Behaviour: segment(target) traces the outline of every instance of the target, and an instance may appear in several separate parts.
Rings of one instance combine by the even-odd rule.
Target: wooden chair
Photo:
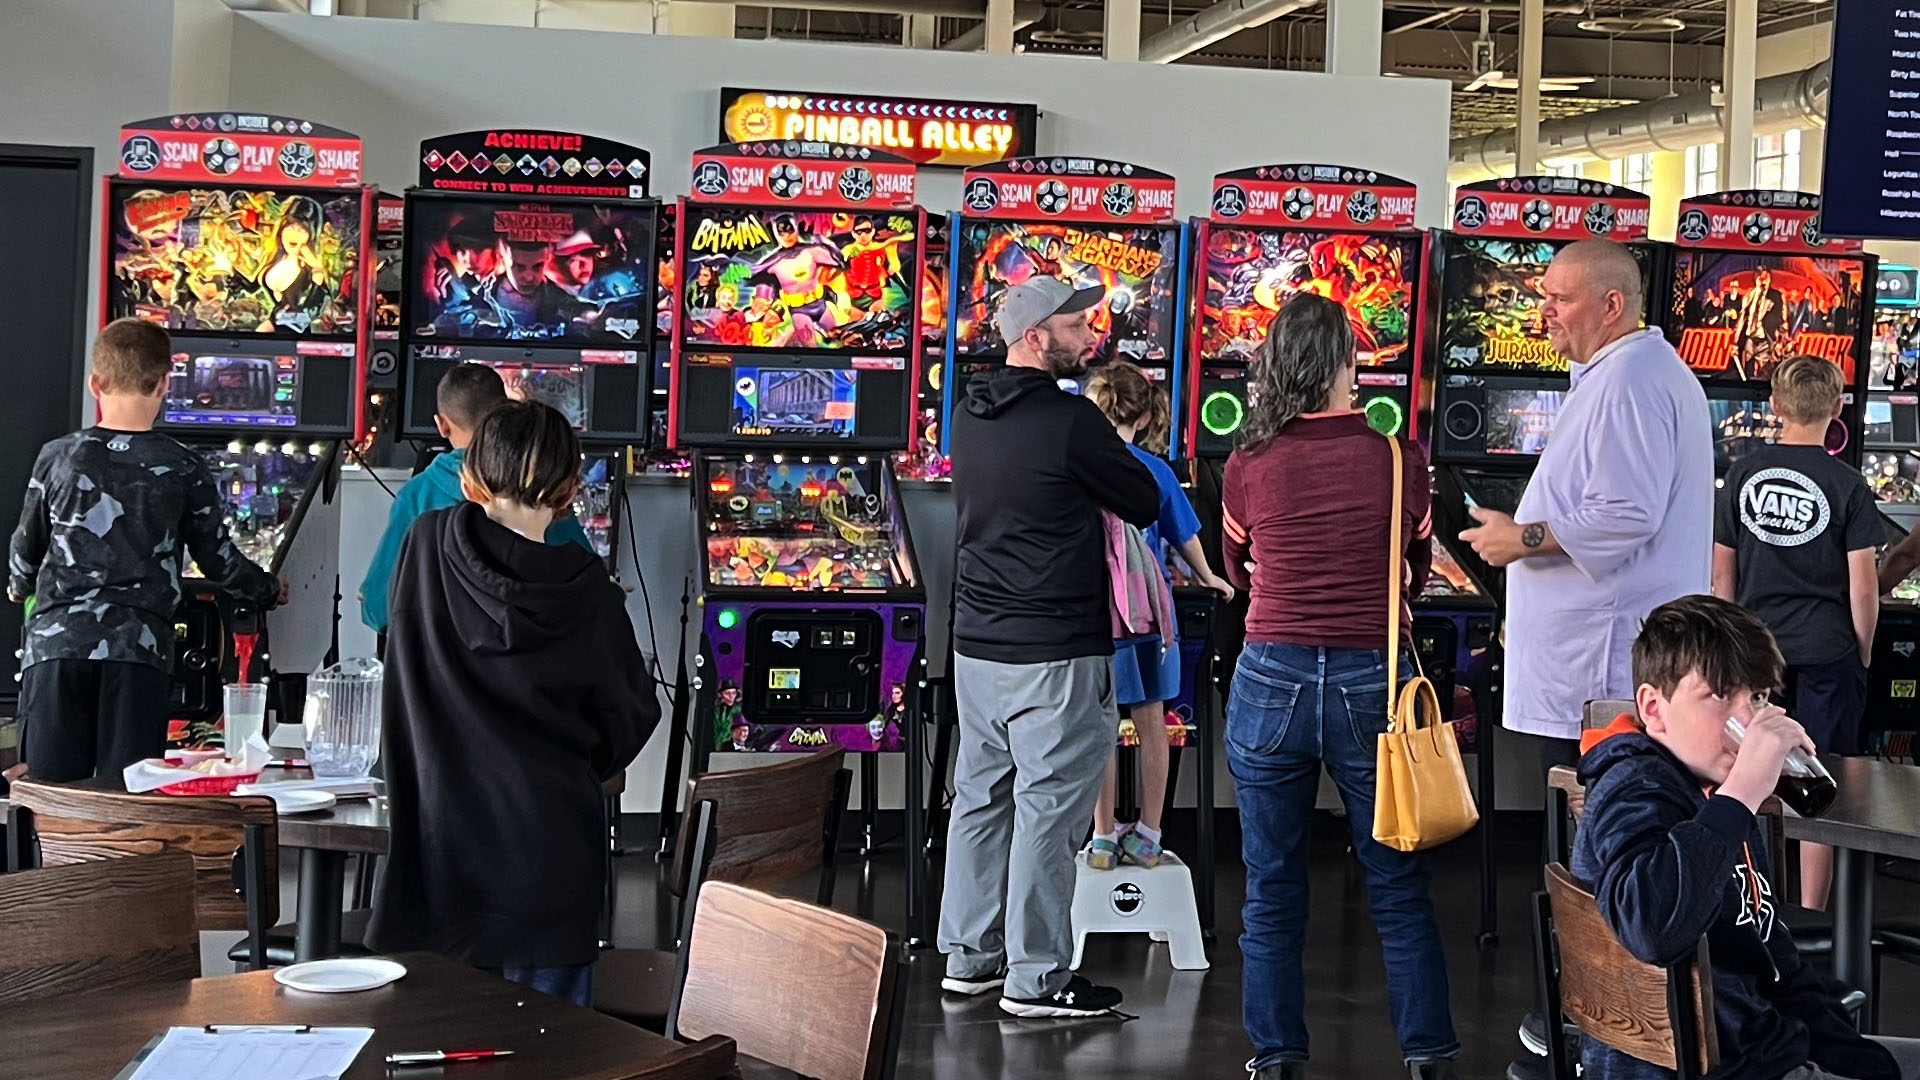
[[[0,913],[4,913],[5,933],[0,935],[0,1006],[80,991],[197,978],[200,965],[194,906],[192,859],[182,853],[175,852],[44,869],[31,869],[0,876]]]
[[[905,1012],[905,980],[898,946],[883,928],[836,911],[722,882],[708,882],[702,887],[691,934],[683,953],[681,987],[666,1025],[669,1036],[693,1041],[724,1033],[734,1038],[740,1053],[814,1080],[889,1080],[894,1073]]]
[[[1591,892],[1556,861],[1546,868],[1546,891],[1534,894],[1537,976],[1548,1031],[1557,1031],[1569,1019],[1588,1036],[1620,1052],[1674,1072],[1678,1080],[1696,1080],[1719,1066],[1719,1055],[1708,949],[1704,939],[1682,960],[1665,968],[1641,962],[1621,945],[1603,921]],[[1575,1076],[1564,1039],[1549,1039],[1549,1080],[1571,1080]],[[1551,961],[1557,943],[1558,970]]]
[[[816,900],[823,906],[830,905],[835,882],[835,849],[852,777],[844,765],[844,750],[834,748],[771,765],[702,774],[690,781],[687,814],[678,833],[668,887],[680,903],[678,942],[685,943],[691,930],[702,883],[712,880],[764,888],[789,883],[811,871],[818,873]],[[602,953],[595,968],[594,1009],[655,1031],[663,1031],[672,1005],[678,962],[672,950],[613,949]]]
[[[245,930],[253,944],[248,962],[255,970],[266,966],[264,930],[274,925],[278,909],[276,813],[272,800],[264,797],[170,796],[23,780],[12,786],[9,824],[10,848],[18,850],[29,828],[37,838],[38,864],[49,867],[162,852],[183,852],[193,857],[196,924],[199,930]]]
[[[1622,699],[1593,699],[1584,703],[1582,730],[1608,726],[1617,716],[1626,713],[1635,713],[1638,709],[1634,700]]]

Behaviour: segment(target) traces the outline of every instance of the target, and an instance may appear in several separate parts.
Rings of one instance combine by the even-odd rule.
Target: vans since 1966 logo
[[[1777,547],[1798,547],[1820,536],[1831,520],[1831,508],[1825,494],[1812,480],[1796,470],[1776,467],[1758,471],[1744,483],[1740,491],[1739,510],[1742,524],[1758,538]]]

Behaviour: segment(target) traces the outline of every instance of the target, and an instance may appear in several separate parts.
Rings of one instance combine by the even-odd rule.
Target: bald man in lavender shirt
[[[1633,255],[1618,243],[1596,240],[1572,243],[1556,256],[1543,279],[1543,316],[1553,347],[1568,359],[1571,386],[1554,431],[1513,517],[1477,507],[1470,512],[1483,523],[1460,534],[1489,565],[1507,568],[1507,691],[1503,727],[1543,737],[1542,765],[1577,763],[1583,703],[1593,699],[1633,697],[1630,648],[1641,622],[1653,608],[1682,595],[1709,592],[1714,492],[1710,417],[1701,384],[1657,330],[1637,328],[1643,306],[1641,271]]]

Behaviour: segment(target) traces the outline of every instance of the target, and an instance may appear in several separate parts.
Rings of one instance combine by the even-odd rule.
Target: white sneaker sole
[[[1002,987],[1004,983],[1004,976],[981,980],[965,980],[946,976],[941,983],[941,988],[947,992],[969,996],[977,996]]]
[[[1096,1017],[1109,1014],[1112,1009],[1100,1009],[1096,1010],[1019,1002],[1003,997],[998,1005],[1002,1011],[1020,1018],[1045,1019],[1059,1018],[1064,1019]]]
[[[1517,1036],[1523,1047],[1533,1055],[1544,1058],[1548,1056],[1549,1048],[1545,1043],[1535,1038],[1528,1028],[1523,1025],[1517,1030]]]

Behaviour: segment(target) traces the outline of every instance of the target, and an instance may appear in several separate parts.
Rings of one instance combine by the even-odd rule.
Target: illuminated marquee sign
[[[727,88],[721,91],[721,138],[733,142],[779,141],[829,143],[865,146],[895,154],[919,164],[965,168],[1033,153],[1037,110],[1034,105]]]

